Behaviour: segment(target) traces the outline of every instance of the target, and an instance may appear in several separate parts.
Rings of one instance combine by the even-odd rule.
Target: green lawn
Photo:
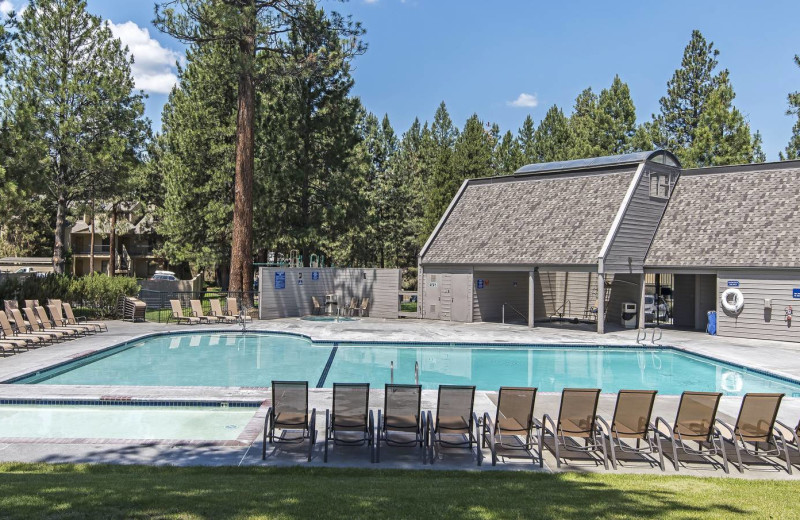
[[[733,479],[600,474],[543,474],[524,472],[462,472],[296,468],[182,468],[129,466],[19,464],[1,464],[0,469],[0,518],[284,518],[368,519],[401,518],[557,518],[581,520],[588,518],[800,518],[800,481],[749,481]]]
[[[401,311],[406,312],[416,312],[417,310],[417,302],[402,302],[400,305]]]

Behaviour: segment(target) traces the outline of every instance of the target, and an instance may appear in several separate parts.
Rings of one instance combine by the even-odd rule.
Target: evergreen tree
[[[534,153],[536,160],[533,162],[547,162],[567,160],[571,158],[573,147],[573,139],[569,126],[569,122],[562,110],[554,104],[548,111],[540,123],[536,130],[534,142]]]
[[[309,27],[316,23],[316,6],[311,2],[288,0],[261,1],[257,0],[170,0],[156,6],[155,26],[184,42],[200,45],[223,45],[234,53],[236,58],[232,61],[237,88],[236,151],[235,155],[234,202],[230,271],[230,291],[250,290],[253,278],[253,204],[255,161],[256,90],[258,81],[317,71],[325,67],[328,60],[340,58],[328,53],[327,45],[317,46],[318,53],[305,56],[302,61],[288,59],[290,51],[282,37],[290,31],[301,32],[314,29]],[[331,30],[354,45],[339,46],[339,53],[351,56],[364,50],[357,38],[363,32],[358,24],[333,13],[328,18]]]
[[[84,199],[91,194],[112,194],[120,188],[118,181],[129,173],[130,162],[125,158],[137,156],[147,137],[147,121],[143,119],[143,94],[135,92],[131,69],[132,60],[99,17],[88,14],[84,0],[32,0],[19,21],[10,57],[11,65],[7,80],[6,104],[12,119],[7,143],[14,155],[6,160],[10,171],[29,177],[50,200],[55,207],[53,250],[54,271],[65,272],[65,237],[67,213],[70,203]]]
[[[425,210],[425,225],[422,231],[422,235],[427,238],[436,226],[460,186],[461,178],[455,169],[454,158],[454,148],[458,135],[458,131],[454,126],[443,101],[437,109],[430,131],[430,142],[426,150],[429,181],[427,186],[428,198]]]
[[[787,111],[787,115],[793,115],[797,118],[793,126],[791,138],[784,151],[780,153],[780,160],[795,160],[800,158],[800,91],[788,94],[789,109]],[[795,55],[794,60],[796,65],[800,68],[800,55]]]
[[[635,109],[628,85],[622,82],[619,76],[615,76],[610,88],[602,90],[598,98],[597,109],[597,122],[594,136],[600,156],[623,154],[632,151],[632,140],[636,130],[636,118]]]
[[[527,114],[522,126],[518,131],[517,142],[517,146],[522,159],[523,164],[529,164],[537,162],[535,146],[535,138],[536,128],[533,120],[531,116]]]
[[[676,70],[667,84],[667,95],[660,99],[660,114],[654,117],[655,128],[652,132],[654,143],[657,147],[675,152],[679,157],[683,150],[688,150],[694,143],[696,131],[699,126],[709,98],[716,89],[719,82],[719,75],[713,74],[718,63],[717,58],[719,52],[711,42],[707,42],[699,30],[694,30],[689,43],[685,49],[680,68]]]
[[[456,140],[454,147],[454,170],[455,174],[452,179],[451,190],[453,186],[451,200],[463,181],[467,179],[493,176],[495,171],[493,165],[493,157],[494,141],[491,133],[486,131],[476,113],[467,119],[464,128]]]
[[[504,135],[495,149],[495,156],[494,165],[495,173],[499,175],[507,175],[513,173],[523,165],[524,160],[517,141],[514,137],[511,131],[507,131]]]
[[[593,92],[591,88],[587,88],[580,93],[576,99],[572,115],[570,117],[570,128],[572,132],[574,144],[571,158],[576,159],[594,157],[602,155],[597,145],[598,125],[598,96]]]

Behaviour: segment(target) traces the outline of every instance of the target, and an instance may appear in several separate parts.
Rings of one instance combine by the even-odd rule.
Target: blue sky
[[[405,131],[416,116],[430,120],[439,102],[444,100],[459,128],[471,113],[515,132],[529,112],[537,123],[553,103],[569,111],[576,95],[588,85],[596,91],[608,86],[616,73],[630,85],[640,122],[654,113],[693,29],[697,28],[720,49],[720,67],[728,68],[737,97],[734,104],[747,116],[753,128],[762,131],[767,158],[774,161],[789,139],[793,120],[785,114],[787,93],[800,90],[800,71],[791,58],[800,52],[800,33],[796,26],[797,1],[744,2],[740,1],[715,2],[687,1],[653,2],[564,2],[444,0],[353,0],[345,4],[322,0],[321,6],[351,14],[367,28],[368,52],[355,60],[355,94],[361,97],[367,109],[380,115],[387,112],[397,133]],[[149,89],[148,115],[157,127],[174,68],[169,65],[182,53],[182,45],[152,28],[153,1],[88,0],[91,11],[113,22],[119,35],[129,42],[138,63],[137,79]],[[3,3],[22,4],[21,0],[0,0],[0,10]]]

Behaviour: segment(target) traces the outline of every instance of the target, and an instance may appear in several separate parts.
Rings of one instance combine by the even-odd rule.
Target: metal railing
[[[258,318],[258,291],[233,292],[211,291],[182,291],[164,292],[145,289],[141,289],[138,297],[147,304],[146,319],[153,322],[164,323],[171,321],[172,312],[170,300],[179,300],[185,316],[192,316],[190,300],[200,300],[204,314],[211,315],[211,300],[219,300],[223,312],[227,312],[226,299],[230,297],[235,297],[240,311],[244,310],[252,318]]]
[[[508,307],[511,311],[520,317],[524,319],[526,324],[528,323],[528,316],[517,309],[512,305],[506,302],[502,305],[501,316],[501,321],[504,325],[506,322],[506,307]]]
[[[549,316],[550,320],[554,322],[554,319],[562,319],[566,316],[568,317],[572,316],[571,309],[571,300],[566,300],[560,307],[556,309],[554,313]]]
[[[94,254],[106,254],[110,253],[111,249],[110,245],[94,245]],[[73,249],[73,254],[91,254],[92,250],[92,247],[88,245]]]

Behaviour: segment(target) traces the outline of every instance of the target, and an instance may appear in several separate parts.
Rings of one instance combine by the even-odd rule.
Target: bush
[[[139,293],[139,286],[135,279],[123,276],[113,277],[103,274],[98,274],[77,278],[67,275],[50,274],[44,277],[30,276],[21,281],[17,278],[6,278],[0,282],[0,299],[7,300],[16,299],[20,304],[27,299],[35,299],[44,305],[48,299],[59,299],[77,304],[85,310],[98,317],[113,317],[116,312],[116,302],[121,295],[134,296]]]

